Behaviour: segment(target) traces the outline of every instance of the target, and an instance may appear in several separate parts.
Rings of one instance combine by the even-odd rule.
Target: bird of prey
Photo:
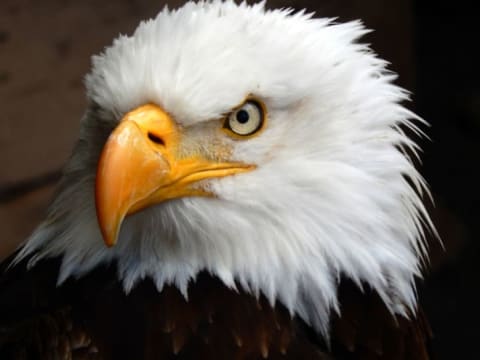
[[[131,36],[120,36],[102,54],[95,56],[85,82],[88,101],[79,136],[45,220],[17,252],[4,262],[0,279],[0,359],[427,359],[430,330],[417,301],[415,285],[426,259],[425,233],[433,228],[421,199],[429,192],[411,160],[418,147],[406,134],[405,128],[418,132],[421,119],[401,104],[409,94],[394,84],[395,75],[386,68],[386,62],[358,40],[367,31],[359,21],[341,23],[302,12],[265,9],[264,3],[251,5],[217,0],[189,2],[177,10],[164,9],[154,19],[142,22]]]

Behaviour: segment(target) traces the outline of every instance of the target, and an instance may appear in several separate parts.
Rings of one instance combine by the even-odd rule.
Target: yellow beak
[[[111,247],[116,243],[122,222],[126,216],[151,205],[175,198],[187,196],[213,196],[208,192],[192,185],[196,182],[207,179],[227,176],[251,170],[253,166],[235,162],[216,162],[199,153],[183,155],[182,146],[182,135],[179,129],[169,115],[156,105],[147,104],[127,113],[118,126],[107,139],[98,163],[96,179],[96,205],[98,222],[106,245]]]

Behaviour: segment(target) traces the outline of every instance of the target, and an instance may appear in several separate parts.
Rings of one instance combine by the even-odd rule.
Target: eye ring
[[[229,134],[238,137],[243,138],[251,136],[259,132],[264,127],[265,119],[265,109],[262,103],[254,99],[247,99],[243,104],[235,109],[227,115],[224,121],[223,128],[228,131]]]

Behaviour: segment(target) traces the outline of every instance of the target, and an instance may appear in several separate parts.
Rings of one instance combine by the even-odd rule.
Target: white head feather
[[[314,19],[303,13],[291,14],[289,10],[265,11],[263,3],[251,6],[218,1],[187,4],[175,12],[165,9],[154,19],[142,23],[131,37],[120,36],[103,54],[93,57],[93,69],[86,79],[87,93],[92,105],[83,120],[80,140],[66,169],[63,181],[48,218],[30,238],[20,256],[33,255],[30,266],[41,258],[63,255],[59,283],[71,276],[81,276],[99,264],[114,261],[118,263],[119,276],[128,292],[141,278],[152,277],[159,289],[172,282],[187,296],[188,282],[205,269],[217,276],[229,287],[241,286],[256,295],[262,292],[272,303],[278,301],[326,334],[330,310],[338,310],[336,291],[340,275],[371,286],[379,293],[392,312],[404,314],[416,307],[414,277],[419,275],[424,252],[422,222],[430,223],[419,195],[424,187],[423,181],[401,148],[405,146],[414,150],[416,146],[398,128],[403,125],[415,128],[410,121],[419,119],[398,103],[407,98],[406,92],[391,83],[395,76],[385,69],[386,63],[356,40],[367,32],[359,22],[336,24],[328,19]],[[94,199],[95,166],[103,144],[109,132],[126,112],[147,102],[157,103],[185,128],[207,124],[241,103],[249,93],[263,100],[268,110],[268,126],[258,137],[244,141],[232,141],[232,159],[256,164],[259,168],[249,173],[209,181],[207,185],[217,198],[183,198],[154,206],[125,220],[117,246],[110,250],[104,246],[96,219]]]

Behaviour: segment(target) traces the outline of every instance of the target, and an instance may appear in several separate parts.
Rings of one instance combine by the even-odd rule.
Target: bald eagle
[[[417,131],[420,118],[400,104],[409,97],[407,92],[392,83],[396,76],[386,69],[386,62],[357,40],[368,31],[358,21],[343,23],[289,10],[266,10],[263,3],[252,5],[213,0],[187,3],[177,10],[163,9],[156,18],[141,23],[132,36],[120,36],[102,54],[93,57],[92,68],[85,81],[89,105],[82,120],[80,134],[46,218],[20,249],[2,264],[0,282],[0,358],[5,359],[168,359],[172,358],[241,359],[427,359],[430,331],[417,302],[415,283],[426,258],[424,233],[432,228],[421,198],[427,187],[407,154],[416,154],[417,145],[402,131],[407,128]]]

